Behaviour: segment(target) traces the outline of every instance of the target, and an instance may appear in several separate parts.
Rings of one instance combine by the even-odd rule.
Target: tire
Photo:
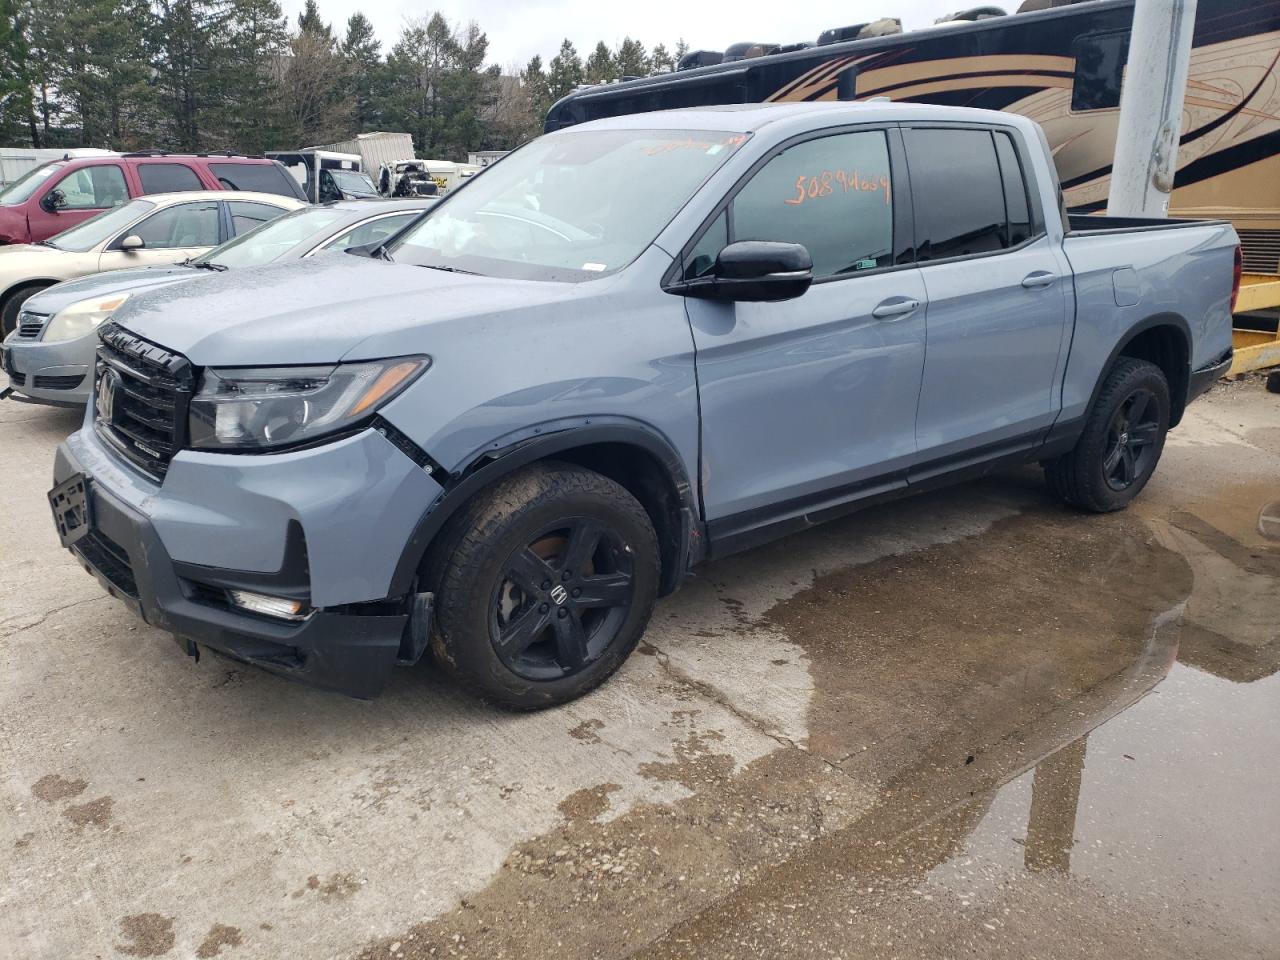
[[[18,316],[25,301],[47,286],[36,284],[18,288],[11,292],[0,304],[0,339],[6,337],[16,328]]]
[[[1280,372],[1271,372],[1267,377],[1265,385],[1268,392],[1275,394],[1280,394]]]
[[[1147,483],[1160,459],[1168,429],[1171,408],[1168,383],[1161,369],[1146,361],[1123,357],[1118,359],[1106,378],[1073,450],[1043,466],[1049,488],[1057,495],[1079,509],[1097,514],[1124,509]]]
[[[649,620],[657,594],[661,570],[657,538],[645,509],[623,486],[595,472],[569,464],[548,461],[522,469],[479,494],[448,522],[428,559],[423,577],[436,594],[431,646],[436,660],[472,693],[510,709],[531,710],[558,705],[584,695],[612,675],[635,648]]]

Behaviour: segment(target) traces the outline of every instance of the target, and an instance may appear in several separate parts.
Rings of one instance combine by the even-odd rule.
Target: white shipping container
[[[406,133],[384,132],[372,132],[359,135],[352,139],[330,144],[318,145],[315,149],[360,155],[364,171],[376,180],[380,169],[384,164],[389,167],[393,167],[395,163],[414,159],[414,151],[412,137]]]

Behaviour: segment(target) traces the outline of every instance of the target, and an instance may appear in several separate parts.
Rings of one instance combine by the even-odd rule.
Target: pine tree
[[[585,78],[587,83],[594,84],[599,84],[615,79],[620,75],[613,54],[604,42],[600,41],[587,59],[585,65]]]
[[[654,47],[650,57],[650,63],[651,71],[657,73],[665,73],[673,70],[676,62],[675,58],[670,54],[664,44],[660,43]]]
[[[33,94],[29,42],[27,32],[28,19],[23,15],[28,11],[19,5],[18,0],[0,0],[0,144],[26,143],[37,134],[32,112]]]
[[[331,25],[324,22],[321,18],[316,0],[306,0],[304,10],[298,15],[298,28],[299,32],[321,37],[331,42],[335,40]]]
[[[407,22],[387,61],[389,87],[388,114],[395,125],[411,133],[421,156],[431,157],[443,138],[444,114],[441,99],[445,74],[456,65],[459,55],[459,44],[446,20],[437,12],[429,19],[422,18]]]
[[[618,77],[639,77],[646,76],[649,72],[649,60],[643,44],[629,37],[624,38],[615,57],[616,69]]]
[[[381,45],[375,36],[373,25],[363,13],[358,12],[349,17],[345,36],[340,46],[340,52],[346,63],[350,94],[353,98],[355,123],[360,131],[369,131],[377,128],[380,115],[379,103],[383,76]]]
[[[225,51],[223,40],[227,19],[223,6],[213,0],[154,0],[154,16],[150,24],[150,57],[155,70],[154,83],[167,115],[154,145],[194,152],[204,148],[207,133],[205,122],[217,109],[223,93],[221,59]]]
[[[534,55],[520,74],[522,84],[527,92],[534,111],[540,113],[545,111],[552,101],[550,82],[546,72],[543,68],[541,55]]]
[[[266,150],[290,145],[293,132],[277,82],[289,44],[287,22],[277,0],[229,0],[225,56],[221,57],[218,84],[222,91],[218,116],[210,118],[224,147],[256,154]]]
[[[584,70],[582,62],[573,44],[567,38],[562,41],[558,54],[550,62],[547,81],[550,101],[554,102],[572,91],[584,81]]]

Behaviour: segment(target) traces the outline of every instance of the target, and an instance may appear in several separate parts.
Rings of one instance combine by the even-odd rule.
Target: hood
[[[29,227],[25,212],[21,207],[0,205],[0,245],[23,243],[30,238]]]
[[[203,275],[203,271],[181,266],[165,266],[111,271],[59,283],[37,293],[25,302],[24,309],[40,314],[53,315],[71,305],[84,299],[126,292],[133,294],[193,277]]]
[[[444,321],[483,317],[561,301],[580,300],[588,288],[609,282],[611,278],[577,283],[507,280],[460,274],[342,254],[338,254],[205,276],[156,289],[128,301],[113,318],[117,323],[141,337],[187,356],[196,365],[320,364],[433,351],[433,329]]]
[[[73,255],[49,247],[28,244],[0,245],[0,290],[4,290],[16,283],[37,279],[58,279],[66,258]]]

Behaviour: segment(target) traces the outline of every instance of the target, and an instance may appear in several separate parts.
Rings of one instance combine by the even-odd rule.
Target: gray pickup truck
[[[1044,136],[1033,122],[1009,114],[920,105],[811,103],[681,110],[604,120],[544,136],[510,155],[390,242],[348,256],[306,260],[197,279],[132,299],[101,328],[94,397],[82,428],[59,448],[50,498],[61,540],[108,590],[198,658],[202,649],[364,698],[430,648],[441,665],[480,696],[517,709],[564,703],[603,682],[636,647],[658,596],[675,590],[693,566],[866,505],[984,473],[1003,463],[1042,462],[1051,490],[1086,512],[1122,509],[1153,475],[1167,431],[1229,365],[1236,237],[1228,223],[1067,219]]]

